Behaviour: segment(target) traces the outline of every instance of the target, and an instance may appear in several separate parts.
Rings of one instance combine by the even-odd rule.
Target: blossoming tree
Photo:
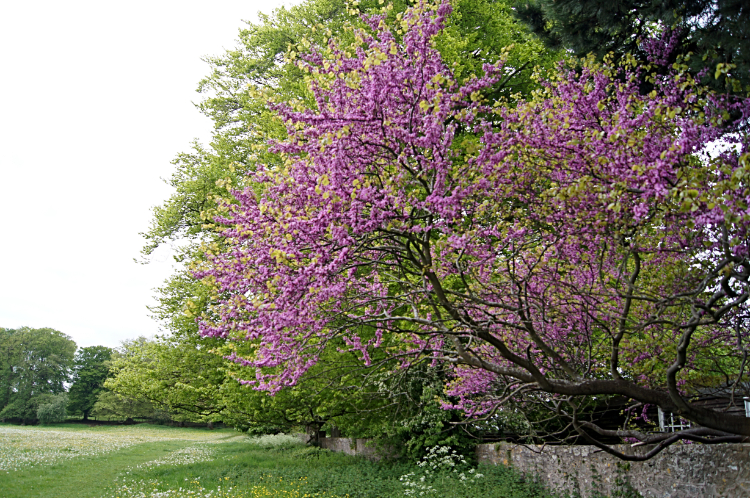
[[[750,436],[748,419],[698,406],[689,399],[701,382],[723,383],[730,390],[746,385],[743,312],[748,296],[748,176],[750,164],[745,126],[750,107],[745,100],[724,98],[705,92],[676,65],[666,78],[629,62],[616,66],[587,61],[576,71],[561,66],[528,102],[487,102],[483,96],[501,87],[515,68],[486,64],[483,75],[458,82],[432,45],[451,8],[448,4],[416,6],[389,28],[385,15],[368,18],[372,31],[353,31],[354,43],[333,42],[299,57],[317,105],[309,110],[296,101],[271,105],[288,126],[290,139],[272,144],[285,158],[284,166],[257,171],[253,187],[239,193],[223,219],[230,250],[209,256],[210,264],[196,274],[218,290],[222,300],[199,320],[202,334],[251,342],[255,354],[231,359],[256,369],[256,378],[244,381],[270,393],[292,384],[317,361],[330,338],[339,337],[367,363],[374,348],[384,348],[405,367],[415,361],[450,362],[455,376],[445,390],[469,416],[489,416],[505,403],[532,400],[549,406],[581,436],[626,459],[649,458],[677,439],[719,443]],[[606,430],[581,418],[579,409],[585,398],[615,396],[661,407],[699,425],[675,434],[646,434],[634,429]],[[601,437],[627,437],[658,444],[644,456],[626,456],[600,442]],[[651,42],[655,62],[669,43]]]

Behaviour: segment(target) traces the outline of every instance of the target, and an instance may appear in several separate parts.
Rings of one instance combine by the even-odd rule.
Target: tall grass
[[[550,494],[532,479],[520,475],[502,466],[483,466],[472,468],[447,450],[435,450],[433,457],[419,464],[399,462],[374,462],[302,444],[297,438],[281,435],[252,438],[230,431],[214,431],[153,426],[106,427],[89,428],[77,424],[71,427],[35,428],[0,427],[0,446],[4,446],[8,462],[21,461],[24,454],[28,464],[0,470],[0,497],[7,498],[53,497],[58,498],[176,498],[188,497],[217,498],[388,498],[411,496],[433,496],[437,498],[550,498]],[[54,449],[48,456],[42,452]]]
[[[107,495],[127,498],[139,496],[142,491],[153,490],[153,494],[144,496],[178,496],[287,497],[291,498],[302,497],[394,498],[412,495],[403,478],[410,474],[421,477],[424,469],[412,463],[376,462],[303,445],[296,438],[276,436],[218,445],[216,459],[198,464],[175,467],[163,467],[142,471],[130,472],[129,483],[140,483],[141,488],[133,494],[114,494]],[[477,469],[463,469],[466,475],[482,474],[480,479],[472,478],[470,485],[462,483],[453,467],[436,469],[429,481],[431,488],[421,495],[443,498],[546,498],[553,496],[534,480],[520,475],[503,466],[481,466]],[[166,492],[174,493],[182,487],[182,494],[157,494]]]

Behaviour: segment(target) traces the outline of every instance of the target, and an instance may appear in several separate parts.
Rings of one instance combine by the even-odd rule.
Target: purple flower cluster
[[[334,41],[303,56],[298,63],[307,71],[316,107],[301,111],[290,104],[271,105],[288,127],[289,138],[270,146],[286,160],[283,166],[259,170],[223,220],[229,250],[209,257],[210,267],[196,275],[215,285],[223,299],[199,322],[203,335],[249,341],[256,352],[249,357],[231,356],[236,363],[256,368],[256,378],[245,381],[271,393],[294,383],[318,360],[328,341],[338,336],[367,363],[373,348],[381,347],[407,361],[446,361],[454,365],[454,377],[445,391],[456,400],[445,405],[479,415],[535,389],[562,395],[595,381],[601,393],[639,396],[656,403],[660,392],[683,392],[678,372],[697,368],[711,350],[733,348],[727,324],[747,301],[750,155],[744,129],[750,109],[748,101],[715,98],[677,69],[662,77],[628,61],[619,66],[589,62],[574,70],[562,65],[526,103],[486,102],[484,95],[502,80],[503,63],[484,66],[484,74],[458,83],[433,44],[451,10],[447,1],[437,5],[419,4],[398,20],[401,40],[382,16],[369,17],[370,31],[354,31],[355,45]],[[668,49],[668,40],[654,43],[654,63]]]

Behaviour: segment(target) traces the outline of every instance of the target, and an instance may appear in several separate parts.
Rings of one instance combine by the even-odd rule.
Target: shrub
[[[49,397],[49,403],[39,405],[37,412],[37,417],[40,423],[44,425],[62,422],[66,419],[67,411],[68,395],[65,393]]]

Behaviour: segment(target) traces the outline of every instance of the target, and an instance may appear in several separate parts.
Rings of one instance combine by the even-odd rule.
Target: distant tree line
[[[59,411],[65,404],[65,384],[69,381],[75,358],[76,344],[67,335],[49,328],[34,329],[24,327],[17,329],[0,328],[0,419],[16,419],[26,423],[36,421],[39,409],[48,417],[52,405]]]
[[[70,337],[54,329],[21,327],[17,329],[0,328],[0,421],[26,424],[63,422],[67,417],[80,417],[85,421],[91,417],[123,419],[138,418],[165,419],[164,414],[153,407],[149,401],[118,396],[104,387],[112,361],[121,354],[114,349],[103,346],[78,347]]]

